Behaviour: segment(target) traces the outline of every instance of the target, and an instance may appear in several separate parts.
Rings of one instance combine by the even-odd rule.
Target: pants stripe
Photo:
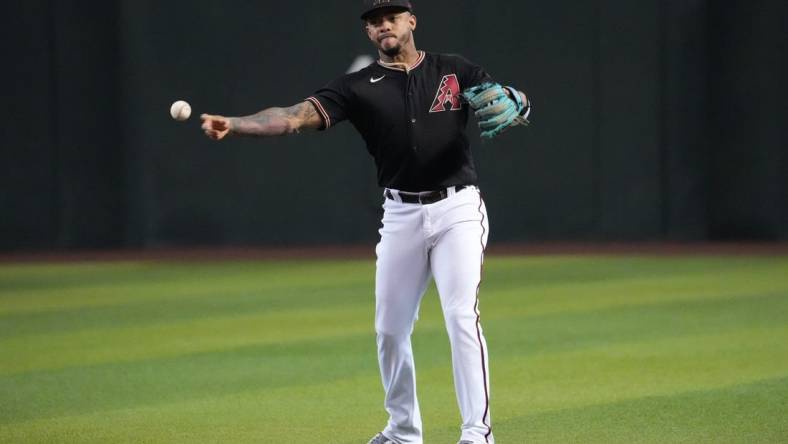
[[[484,225],[484,213],[482,210],[483,200],[479,194],[479,205],[478,210],[481,216],[480,222],[482,230],[480,241],[481,246],[480,269],[480,277],[476,292],[476,298],[474,308],[476,315],[476,324],[477,338],[479,343],[483,377],[483,384],[485,395],[485,408],[482,421],[487,427],[488,431],[485,435],[485,441],[489,443],[489,437],[493,431],[489,423],[488,417],[489,411],[489,396],[487,380],[487,367],[485,357],[485,350],[481,336],[479,302],[479,295],[483,272],[483,259],[485,246],[484,243],[484,236],[486,232]]]

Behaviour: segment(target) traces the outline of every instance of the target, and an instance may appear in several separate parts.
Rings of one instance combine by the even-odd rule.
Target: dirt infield
[[[284,247],[235,246],[231,247],[177,247],[113,250],[79,250],[0,252],[0,263],[37,262],[96,262],[119,261],[194,261],[328,259],[374,259],[374,245],[326,245],[322,246]],[[693,255],[788,255],[788,242],[774,243],[582,243],[494,244],[489,246],[487,255]]]

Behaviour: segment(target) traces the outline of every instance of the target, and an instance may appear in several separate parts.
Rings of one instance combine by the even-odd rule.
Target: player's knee
[[[379,352],[385,354],[392,353],[396,354],[405,353],[409,353],[411,341],[410,334],[394,334],[377,332],[377,344]]]
[[[376,314],[375,323],[375,329],[378,336],[393,337],[409,336],[412,333],[415,321],[414,317],[402,315],[403,313],[396,311],[379,309]]]
[[[410,336],[413,330],[412,325],[407,325],[396,323],[388,323],[376,322],[376,332],[377,336],[385,340]]]

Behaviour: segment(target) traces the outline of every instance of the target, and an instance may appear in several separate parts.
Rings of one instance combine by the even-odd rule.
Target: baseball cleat
[[[399,444],[399,443],[395,441],[388,438],[381,433],[379,433],[373,437],[367,444]]]

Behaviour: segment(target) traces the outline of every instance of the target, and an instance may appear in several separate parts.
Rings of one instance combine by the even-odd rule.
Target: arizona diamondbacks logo
[[[460,86],[456,74],[450,74],[443,77],[440,84],[433,103],[431,107],[430,112],[456,111],[461,110],[462,106],[460,99]]]

